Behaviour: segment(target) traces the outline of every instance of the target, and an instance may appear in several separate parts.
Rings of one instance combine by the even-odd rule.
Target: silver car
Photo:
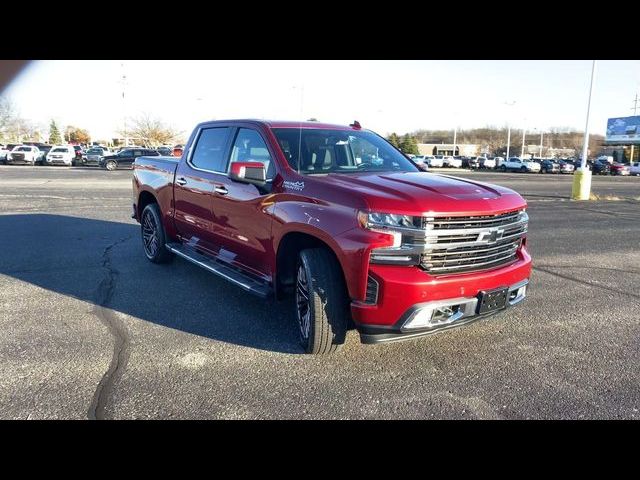
[[[102,147],[92,147],[86,151],[83,159],[84,161],[83,163],[88,165],[91,164],[99,165],[103,157],[112,154],[108,150]]]

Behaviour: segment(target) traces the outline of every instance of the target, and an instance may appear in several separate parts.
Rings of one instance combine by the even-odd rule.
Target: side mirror
[[[229,178],[232,180],[240,183],[251,184],[261,187],[266,186],[266,170],[264,164],[260,162],[233,162],[230,169]]]

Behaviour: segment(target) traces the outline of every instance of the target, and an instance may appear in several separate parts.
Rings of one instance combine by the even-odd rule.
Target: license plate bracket
[[[487,313],[505,308],[507,303],[508,289],[509,288],[505,287],[488,291],[481,291],[479,294],[478,309],[477,313],[480,314]]]

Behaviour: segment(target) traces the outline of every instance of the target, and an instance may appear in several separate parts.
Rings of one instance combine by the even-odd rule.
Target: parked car
[[[196,126],[185,150],[191,153],[178,159],[146,156],[136,158],[133,171],[132,217],[140,224],[140,253],[152,263],[166,263],[178,256],[262,299],[293,297],[292,310],[303,350],[313,354],[330,354],[345,342],[348,325],[356,328],[363,343],[381,343],[417,337],[457,327],[498,312],[504,312],[525,299],[532,266],[528,250],[526,201],[512,189],[443,176],[426,175],[382,137],[353,123],[350,127],[306,122],[237,120],[204,122]],[[354,147],[375,153],[380,162],[359,163],[353,155]],[[189,288],[178,281],[173,288]]]
[[[81,165],[82,163],[82,158],[84,154],[84,151],[82,147],[78,145],[74,145],[73,148],[75,151],[75,156],[72,165]]]
[[[30,145],[18,145],[11,150],[7,155],[6,160],[6,164],[28,164],[35,165],[41,161],[42,153],[38,147]]]
[[[633,175],[640,176],[640,162],[635,162],[630,168],[630,175]]]
[[[425,160],[426,155],[417,155],[412,159],[414,163],[415,163],[420,167],[425,166],[423,167],[428,168],[428,165]]]
[[[560,173],[565,174],[573,174],[575,170],[575,165],[571,162],[561,160],[559,163],[560,171]]]
[[[60,145],[52,147],[46,157],[46,161],[47,165],[61,165],[72,166],[76,159],[76,151],[73,146],[67,145]]]
[[[596,160],[593,164],[591,169],[593,174],[604,175],[606,175],[610,173],[611,166],[610,165],[606,160]]]
[[[109,150],[103,147],[91,147],[85,151],[82,162],[86,165],[99,165],[103,157],[108,156],[113,154]]]
[[[557,174],[560,173],[560,167],[559,163],[549,159],[544,159],[541,163],[541,168],[540,173],[553,173]]]
[[[610,167],[610,171],[612,175],[621,175],[623,176],[630,175],[630,166],[626,164],[618,163],[613,163]]]
[[[0,145],[0,163],[4,163],[4,162],[6,159],[7,154],[9,151],[5,145]]]
[[[497,156],[493,158],[496,164],[495,167],[497,169],[504,163],[505,159],[504,157]]]
[[[480,167],[484,169],[495,169],[496,165],[496,163],[495,159],[486,157],[478,157],[480,163]]]
[[[461,168],[462,166],[462,160],[457,158],[455,158],[452,156],[445,156],[443,160],[443,166],[453,168]]]
[[[160,156],[159,152],[153,149],[137,148],[127,148],[114,155],[103,156],[99,162],[99,166],[108,170],[115,170],[119,167],[127,167],[131,168],[135,159],[141,156]]]
[[[602,155],[596,158],[596,160],[598,160],[605,161],[611,165],[614,163],[614,159],[613,156]]]
[[[40,144],[42,145],[37,145],[38,149],[41,151],[41,155],[38,163],[42,165],[46,165],[46,157],[47,155],[53,147],[52,145],[44,145]]]
[[[479,169],[481,165],[480,164],[480,160],[479,162],[478,157],[466,157],[463,161],[462,167],[472,169]]]
[[[503,162],[500,168],[500,170],[504,172],[509,171],[518,171],[523,173],[532,172],[538,173],[541,169],[541,165],[536,162],[528,160],[524,160],[518,157],[512,157],[507,161]]]
[[[172,150],[170,147],[166,147],[162,146],[163,147],[158,147],[157,150],[162,156],[172,156]]]
[[[434,155],[436,156],[431,156],[429,159],[429,167],[433,167],[440,168],[444,166],[444,156],[442,155]]]

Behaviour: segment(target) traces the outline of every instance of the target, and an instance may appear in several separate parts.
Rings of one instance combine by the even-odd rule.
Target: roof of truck
[[[349,126],[325,123],[314,121],[287,121],[279,120],[257,119],[227,119],[225,120],[215,120],[214,123],[233,122],[242,122],[259,123],[271,128],[309,128],[320,129],[343,130],[361,130],[361,128],[356,128]]]

